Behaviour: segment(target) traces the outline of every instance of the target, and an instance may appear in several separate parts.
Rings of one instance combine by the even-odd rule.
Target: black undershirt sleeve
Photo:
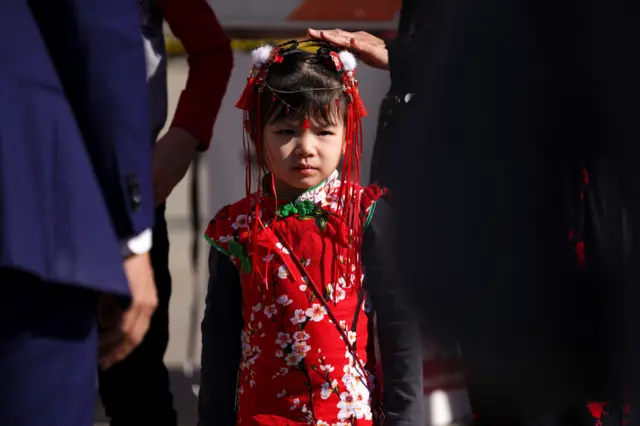
[[[236,421],[236,399],[238,370],[241,358],[241,333],[243,325],[242,308],[242,294],[239,271],[227,256],[218,252],[215,248],[211,248],[209,258],[209,267],[210,275],[207,292],[205,312],[201,327],[202,334],[201,381],[198,402],[198,426],[233,426]]]
[[[363,260],[366,276],[365,284],[376,315],[383,376],[383,401],[385,417],[384,426],[412,426],[424,423],[423,404],[423,377],[422,373],[423,351],[418,323],[401,294],[401,287],[394,265],[393,225],[391,208],[383,198],[376,203],[373,217],[364,235]]]

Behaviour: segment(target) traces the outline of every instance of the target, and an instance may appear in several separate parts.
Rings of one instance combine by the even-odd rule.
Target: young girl
[[[265,46],[253,51],[253,69],[237,106],[245,111],[245,128],[254,156],[247,150],[247,197],[219,211],[206,230],[206,239],[211,243],[210,282],[203,325],[203,346],[198,425],[317,425],[334,426],[382,424],[389,425],[418,425],[424,422],[422,415],[422,349],[417,327],[396,293],[398,286],[388,268],[383,268],[391,254],[385,223],[389,220],[389,208],[382,199],[385,191],[375,185],[364,189],[357,184],[361,143],[360,119],[365,115],[355,79],[356,60],[351,53],[337,51],[327,45],[312,45],[314,53],[301,49],[296,41],[275,47]],[[373,321],[375,312],[384,381],[382,392],[376,387]],[[250,158],[257,159],[257,178],[254,182]],[[261,188],[252,192],[256,180]]]

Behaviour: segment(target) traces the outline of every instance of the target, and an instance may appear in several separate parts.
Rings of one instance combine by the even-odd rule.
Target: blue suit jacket
[[[0,17],[0,268],[21,269],[40,276],[44,281],[71,284],[119,294],[129,294],[124,275],[119,240],[138,234],[153,224],[150,127],[145,65],[140,26],[139,4],[133,0],[4,0]]]

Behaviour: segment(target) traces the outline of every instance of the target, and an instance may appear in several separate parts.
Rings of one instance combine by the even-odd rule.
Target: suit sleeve
[[[60,79],[77,120],[112,219],[117,236],[122,240],[139,234],[152,225],[154,205],[152,195],[151,166],[152,151],[145,63],[140,25],[140,12],[138,2],[130,0],[31,0],[30,6],[45,40]]]
[[[391,209],[384,199],[380,199],[376,203],[372,219],[365,232],[363,252],[363,261],[366,273],[366,284],[377,319],[377,327],[382,367],[384,426],[410,426],[424,423],[423,404],[423,350],[417,321],[400,294],[401,287],[397,281],[393,259],[391,235],[393,235]]]
[[[237,378],[241,355],[241,335],[243,320],[241,312],[242,300],[239,272],[228,257],[213,247],[210,249],[209,262],[210,275],[207,292],[205,312],[202,325],[201,383],[198,402],[198,426],[232,426],[235,422]]]
[[[189,65],[189,71],[185,89],[181,93],[171,126],[180,128],[188,132],[199,141],[199,151],[207,150],[211,140],[214,124],[227,88],[233,65],[233,56],[229,40],[220,25],[215,14],[207,0],[159,0],[158,4],[164,17],[172,31],[181,42],[186,52]]]

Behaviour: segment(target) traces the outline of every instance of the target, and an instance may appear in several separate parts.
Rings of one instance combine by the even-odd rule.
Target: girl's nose
[[[298,155],[306,157],[313,155],[315,151],[314,144],[314,138],[313,134],[309,131],[305,130],[302,134],[299,140],[297,148]]]

